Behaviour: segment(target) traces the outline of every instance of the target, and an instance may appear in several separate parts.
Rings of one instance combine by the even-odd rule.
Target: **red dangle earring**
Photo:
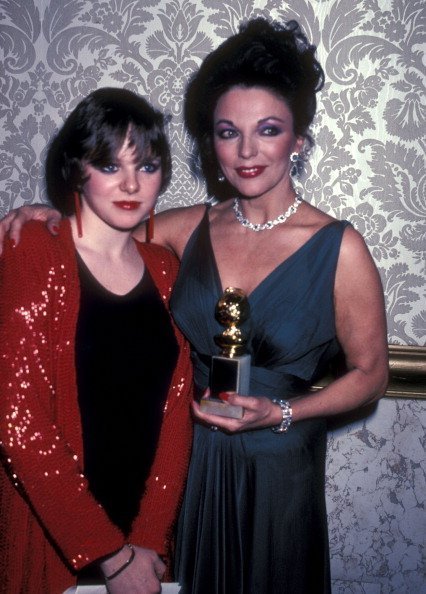
[[[154,236],[154,222],[155,210],[156,209],[152,208],[149,214],[149,218],[147,224],[146,235],[146,239],[147,243],[150,243]]]
[[[79,238],[83,237],[82,223],[81,212],[81,200],[80,193],[76,191],[75,193],[74,191],[74,200],[75,212],[77,228],[77,233]]]

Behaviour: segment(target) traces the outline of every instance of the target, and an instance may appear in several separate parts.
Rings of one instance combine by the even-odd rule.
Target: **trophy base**
[[[213,414],[219,416],[231,418],[241,419],[243,416],[243,406],[238,406],[232,405],[219,399],[213,398],[205,398],[200,401],[200,407],[203,412],[207,414]]]
[[[249,389],[250,361],[250,355],[247,354],[231,358],[219,355],[212,357],[210,375],[210,388],[211,396],[200,401],[201,410],[206,413],[231,418],[242,419],[244,412],[242,406],[232,405],[225,401],[218,398],[220,392],[236,392],[241,395],[247,394]]]
[[[211,357],[210,382],[211,398],[217,399],[221,392],[234,391],[241,395],[247,395],[249,390],[250,366],[251,358],[249,354],[245,354],[231,358],[220,355]]]

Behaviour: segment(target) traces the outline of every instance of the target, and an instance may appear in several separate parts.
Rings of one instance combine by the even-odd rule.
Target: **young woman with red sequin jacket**
[[[190,406],[192,377],[187,345],[169,315],[169,298],[178,268],[176,257],[162,247],[136,242],[131,236],[133,228],[150,213],[170,177],[170,154],[163,127],[163,116],[137,95],[121,89],[99,89],[80,102],[49,148],[46,170],[49,196],[67,217],[60,225],[58,238],[53,238],[39,221],[26,226],[19,245],[6,244],[0,267],[0,374],[3,382],[0,403],[0,436],[2,463],[0,467],[0,591],[9,594],[58,594],[76,582],[76,576],[103,578],[112,594],[159,592],[171,550],[172,531],[185,480],[191,440]]]

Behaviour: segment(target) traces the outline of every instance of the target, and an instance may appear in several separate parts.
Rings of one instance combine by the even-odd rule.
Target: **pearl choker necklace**
[[[244,227],[248,228],[256,232],[272,229],[275,226],[284,223],[290,216],[296,212],[302,200],[300,193],[296,193],[296,197],[294,203],[288,208],[286,212],[278,216],[276,219],[267,221],[263,224],[255,224],[251,223],[248,219],[244,217],[240,209],[239,202],[239,198],[234,198],[233,204],[233,208],[236,218],[240,224]]]

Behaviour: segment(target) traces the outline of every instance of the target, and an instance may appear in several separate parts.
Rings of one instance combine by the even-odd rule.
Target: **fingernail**
[[[219,394],[219,398],[224,401],[228,401],[229,397],[229,393],[225,392],[220,392]]]

